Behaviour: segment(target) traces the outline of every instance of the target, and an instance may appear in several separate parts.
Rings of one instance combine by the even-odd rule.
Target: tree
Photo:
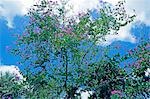
[[[23,97],[23,91],[25,91],[25,89],[22,83],[22,81],[20,81],[18,76],[10,74],[11,73],[7,72],[4,74],[1,73],[0,76],[0,97],[3,99],[10,99],[14,97],[21,98],[22,95]]]
[[[125,54],[126,59],[134,59],[134,62],[127,65],[127,68],[131,68],[131,71],[129,75],[128,79],[126,79],[126,88],[125,92],[129,98],[129,96],[131,96],[135,98],[139,97],[143,97],[142,96],[146,98],[149,98],[150,94],[149,95],[150,89],[149,91],[150,82],[149,84],[150,79],[149,75],[150,74],[146,75],[147,70],[149,67],[149,57],[150,59],[149,55],[150,53],[149,48],[149,44],[150,44],[149,40],[144,40],[139,43],[139,45],[135,48],[130,50],[126,56]]]
[[[70,17],[66,17],[68,10],[64,9],[67,3],[66,1],[57,2],[42,0],[37,4],[32,7],[27,15],[30,17],[30,21],[24,33],[18,37],[17,44],[17,48],[13,50],[13,54],[21,56],[23,65],[27,64],[27,70],[26,75],[28,83],[31,87],[32,91],[30,90],[27,97],[32,98],[45,98],[60,97],[61,93],[64,92],[67,94],[66,98],[74,98],[75,91],[73,91],[75,86],[80,87],[84,86],[91,87],[89,80],[92,79],[91,83],[95,85],[95,81],[93,81],[93,77],[91,73],[98,71],[103,73],[99,74],[102,79],[99,81],[101,84],[101,80],[108,82],[111,81],[104,75],[108,73],[106,72],[112,71],[110,74],[111,78],[116,77],[115,75],[119,75],[119,73],[114,73],[119,71],[118,63],[112,62],[113,60],[108,57],[97,58],[98,61],[95,60],[98,54],[100,49],[97,45],[100,39],[105,40],[104,36],[110,34],[117,35],[117,31],[122,27],[130,23],[136,15],[130,16],[125,13],[124,2],[119,2],[117,6],[114,9],[105,3],[103,8],[98,10],[100,17],[96,19],[91,19],[90,11],[86,13],[81,13],[77,16]],[[103,98],[105,97],[99,94],[102,94],[97,92],[99,97]],[[106,90],[108,87],[104,84],[102,88],[106,86]],[[105,62],[109,67],[105,67]],[[96,85],[94,88],[101,87]],[[75,21],[79,19],[79,22]],[[92,87],[89,89],[92,90]]]

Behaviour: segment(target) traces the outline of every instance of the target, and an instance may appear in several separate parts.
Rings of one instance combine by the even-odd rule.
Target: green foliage
[[[6,98],[11,97],[18,98],[22,95],[24,95],[22,93],[24,90],[23,86],[21,81],[17,81],[19,80],[15,77],[16,76],[8,73],[4,74],[1,73],[0,78],[0,97],[2,98]]]
[[[113,96],[112,94],[111,99],[120,99],[120,96],[116,94],[114,95]]]
[[[33,99],[41,99],[60,98],[63,92],[67,94],[66,97],[67,98],[75,99],[75,87],[80,87],[85,86],[87,90],[94,90],[98,98],[108,98],[116,99],[120,96],[116,95],[112,95],[112,90],[119,90],[122,97],[130,97],[143,92],[147,92],[147,89],[149,85],[148,82],[144,82],[142,77],[138,75],[140,72],[144,72],[149,66],[148,62],[149,57],[147,48],[142,51],[141,50],[143,47],[138,47],[138,50],[133,54],[128,54],[124,56],[117,54],[113,56],[109,56],[107,52],[111,50],[107,47],[102,49],[98,46],[99,40],[104,41],[105,39],[105,35],[112,34],[116,35],[117,31],[122,27],[127,25],[134,19],[135,15],[131,16],[125,13],[124,2],[119,2],[115,9],[107,5],[104,5],[104,8],[98,10],[101,17],[94,20],[90,20],[90,12],[81,14],[79,16],[71,18],[65,17],[67,10],[64,9],[66,2],[62,1],[61,4],[54,2],[47,2],[44,0],[42,2],[34,6],[30,11],[28,15],[30,18],[30,24],[26,27],[25,34],[19,36],[17,43],[17,48],[13,50],[13,54],[21,56],[23,65],[27,65],[28,70],[26,72],[27,81],[24,83],[28,84],[25,97]],[[135,68],[133,63],[132,67],[126,66],[132,69],[131,73],[126,72],[126,67],[122,68],[118,65],[122,62],[130,58],[137,58],[137,61],[142,58],[147,59],[141,61],[140,65],[140,69]],[[133,73],[137,76],[136,78],[132,77]],[[75,21],[79,19],[79,23]],[[46,9],[49,7],[48,11]]]

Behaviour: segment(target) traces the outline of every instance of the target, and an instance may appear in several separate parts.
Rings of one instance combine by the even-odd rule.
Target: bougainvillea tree
[[[124,58],[132,60],[132,59],[135,61],[129,64],[128,63],[126,67],[131,69],[130,73],[128,74],[128,78],[126,80],[126,88],[125,92],[128,97],[136,98],[140,97],[142,98],[146,97],[144,98],[149,98],[150,96],[150,92],[149,88],[150,84],[149,81],[150,83],[150,77],[148,69],[150,68],[150,63],[149,65],[150,61],[149,59],[150,57],[150,45],[149,47],[150,43],[149,40],[145,39],[147,40],[142,40],[139,44],[138,46],[133,49],[129,50],[128,54],[124,56]]]
[[[97,97],[104,98],[120,99],[121,98],[131,98],[136,99],[134,98],[139,98],[143,99],[146,98],[146,99],[150,97],[150,92],[149,87],[150,85],[149,80],[150,82],[150,78],[149,67],[150,69],[149,62],[149,58],[150,51],[149,40],[145,40],[141,42],[139,42],[138,46],[126,52],[128,54],[122,55],[121,55],[118,53],[112,56],[111,57],[108,53],[103,56],[103,59],[98,62],[92,63],[94,64],[89,65],[88,71],[89,71],[87,75],[85,76],[88,76],[87,83],[86,83],[88,87],[93,89],[96,93]],[[119,66],[123,64],[121,63],[125,63],[125,66]],[[130,63],[126,62],[130,60]],[[112,48],[108,49],[111,50],[111,49]],[[91,67],[93,66],[94,68]]]
[[[67,17],[66,16],[69,11],[70,10],[66,9],[67,1],[58,1],[42,0],[39,2],[30,9],[28,14],[30,21],[23,34],[18,36],[17,47],[13,51],[14,54],[21,56],[23,65],[26,66],[26,76],[28,84],[28,88],[27,92],[26,97],[31,98],[42,98],[46,99],[55,98],[59,98],[64,96],[69,99],[75,98],[75,95],[77,88],[85,86],[86,90],[93,90],[97,93],[95,97],[104,98],[110,98],[111,95],[117,93],[122,93],[119,91],[114,91],[118,89],[124,88],[124,84],[123,77],[126,73],[119,66],[119,61],[115,60],[115,58],[111,58],[106,55],[107,50],[101,48],[97,45],[105,39],[105,35],[112,34],[117,36],[117,31],[122,27],[130,23],[134,19],[135,15],[128,15],[124,7],[124,2],[119,2],[114,8],[106,3],[102,2],[103,6],[96,11],[99,13],[100,17],[93,19],[91,15],[92,10],[85,13],[79,13],[78,15]],[[113,57],[119,57],[118,55]]]

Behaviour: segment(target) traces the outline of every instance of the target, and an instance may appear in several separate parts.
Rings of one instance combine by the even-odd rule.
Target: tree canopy
[[[86,13],[80,13],[77,15],[68,17],[66,16],[69,10],[65,8],[67,4],[67,1],[62,1],[60,2],[56,1],[52,1],[42,0],[32,7],[29,11],[28,16],[30,21],[23,34],[19,35],[17,42],[17,47],[12,50],[15,55],[19,55],[22,59],[21,64],[22,66],[26,66],[25,75],[26,79],[26,83],[28,86],[28,90],[25,91],[24,96],[28,98],[42,98],[40,99],[61,98],[64,94],[66,99],[76,99],[78,95],[76,92],[79,87],[83,88],[83,90],[95,91],[95,98],[109,99],[110,98],[116,99],[116,97],[131,98],[136,98],[138,94],[143,95],[148,94],[149,90],[148,88],[149,84],[149,77],[147,78],[143,74],[146,69],[149,68],[149,42],[146,41],[134,49],[129,51],[126,55],[122,56],[118,53],[112,56],[107,53],[111,50],[111,46],[105,47],[100,47],[98,44],[101,42],[105,41],[105,35],[111,34],[116,35],[120,28],[125,26],[134,20],[135,15],[128,15],[126,12],[123,1],[118,2],[118,3],[114,8],[106,3],[103,4],[103,7],[98,9],[97,12],[100,16],[94,20],[91,16],[91,9]],[[137,59],[133,64],[129,64],[124,67],[120,67],[120,63],[128,59]],[[132,71],[126,71],[129,67]]]

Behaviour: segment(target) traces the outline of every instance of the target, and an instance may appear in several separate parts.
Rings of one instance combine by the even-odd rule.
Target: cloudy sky
[[[18,57],[14,56],[8,52],[10,46],[14,46],[14,43],[16,39],[13,35],[19,33],[19,34],[23,32],[24,28],[27,24],[28,20],[26,16],[25,18],[25,14],[27,14],[28,10],[37,0],[0,0],[0,64],[5,64],[10,65],[12,64],[17,65],[17,61],[20,59]],[[121,28],[118,35],[107,35],[106,37],[107,41],[100,45],[121,44],[127,49],[131,48],[137,44],[138,44],[138,41],[141,36],[145,35],[146,38],[149,38],[150,34],[150,9],[149,4],[150,6],[150,0],[126,0],[125,6],[128,13],[133,14],[133,9],[134,9],[137,16],[135,20],[130,24],[125,27]],[[70,15],[75,14],[81,11],[85,11],[88,9],[96,9],[99,5],[100,7],[99,2],[101,0],[70,0],[69,3],[74,5],[73,13],[69,13],[72,14]],[[121,0],[102,0],[111,4],[112,6],[116,4],[116,3]]]

